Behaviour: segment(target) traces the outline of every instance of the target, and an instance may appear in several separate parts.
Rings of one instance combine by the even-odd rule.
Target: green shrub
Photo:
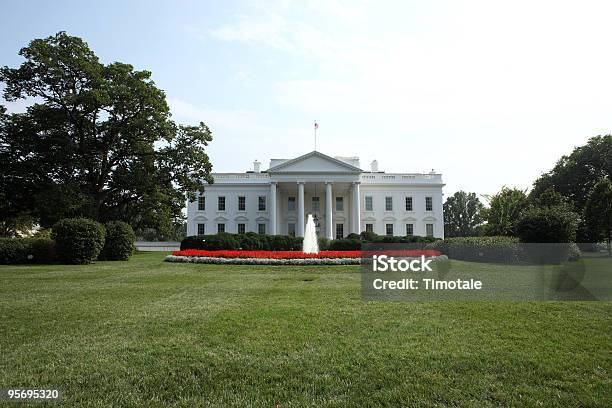
[[[46,237],[40,238],[33,238],[29,239],[30,243],[30,250],[32,257],[31,262],[41,264],[46,264],[54,262],[56,259],[56,245],[55,241],[50,238]]]
[[[362,231],[360,234],[361,240],[365,242],[374,242],[378,237],[379,236],[375,233],[370,231]]]
[[[104,224],[105,232],[105,241],[104,246],[99,258],[105,260],[113,261],[124,260],[128,260],[132,254],[134,249],[135,233],[130,225],[121,221],[111,221]]]
[[[319,237],[318,240],[318,246],[320,251],[322,251],[329,250],[331,241],[325,237]]]
[[[254,232],[247,232],[247,233],[239,235],[240,248],[244,250],[261,250],[263,246],[258,234]]]
[[[204,249],[203,247],[207,236],[205,235],[196,235],[194,236],[188,236],[184,238],[181,242],[180,246],[180,250],[193,249]]]
[[[330,241],[329,246],[329,250],[338,251],[361,250],[361,241],[353,239],[344,238],[342,239],[338,239]]]
[[[423,236],[414,236],[410,235],[412,236],[407,236],[393,237],[393,242],[402,243],[406,243],[427,244],[432,243],[437,241],[440,240],[439,238]]]
[[[28,257],[29,245],[26,239],[20,238],[2,238],[0,241],[0,264],[13,264],[28,263]]]
[[[36,263],[52,263],[55,259],[55,242],[48,238],[0,238],[0,264],[13,264]]]
[[[302,249],[302,238],[285,235],[275,235],[257,234],[253,232],[249,232],[244,234],[237,234],[223,233],[211,235],[191,236],[185,238],[181,243],[181,250],[188,249],[219,250],[235,250],[239,249],[246,250],[263,250],[286,251],[296,251]]]
[[[516,226],[517,235],[523,243],[562,243],[573,242],[576,237],[576,233],[578,222],[578,218],[576,214],[567,210],[563,207],[535,207],[525,211],[519,220]]]
[[[522,259],[522,253],[518,238],[502,236],[488,236],[486,237],[463,237],[449,238],[431,243],[427,245],[428,249],[438,250],[452,259],[480,262],[507,263],[515,263]]]
[[[104,227],[97,222],[86,218],[70,218],[58,221],[52,228],[52,238],[56,241],[57,249],[57,256],[60,261],[72,264],[85,264],[90,263],[97,258],[104,246]]]
[[[233,234],[225,233],[212,235],[192,236],[186,237],[181,243],[181,250],[188,249],[221,250],[220,249],[230,250],[232,249],[253,250],[292,251],[298,251],[302,250],[303,238],[284,235],[273,235],[259,234],[252,232],[248,232],[244,234]],[[357,234],[350,234],[345,238],[334,240],[329,240],[323,237],[318,237],[319,250],[357,250],[361,249],[361,236]],[[415,248],[424,248],[426,244],[436,241],[438,239],[431,237],[410,236],[404,237],[382,236],[368,235],[369,238],[374,238],[374,242],[381,243],[416,243]]]
[[[226,233],[218,233],[220,234],[215,234],[200,236],[203,237],[202,247],[194,249],[217,250],[236,250],[240,248],[240,243],[238,239],[234,234]]]

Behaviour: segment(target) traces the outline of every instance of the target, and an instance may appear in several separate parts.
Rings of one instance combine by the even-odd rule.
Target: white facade
[[[294,159],[272,159],[268,171],[260,172],[260,162],[254,162],[254,171],[243,173],[213,173],[214,184],[206,186],[204,194],[196,201],[188,203],[187,235],[212,234],[222,231],[233,233],[253,231],[263,233],[303,236],[305,221],[308,214],[314,214],[319,222],[318,235],[332,239],[367,230],[371,230],[380,235],[404,236],[410,234],[424,236],[428,235],[443,238],[443,184],[441,174],[433,173],[386,173],[378,171],[378,162],[372,162],[372,171],[364,171],[359,168],[359,158],[331,157],[315,151]]]

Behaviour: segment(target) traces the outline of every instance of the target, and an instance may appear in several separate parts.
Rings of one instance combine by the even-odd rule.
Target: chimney
[[[256,159],[253,163],[254,174],[255,173],[260,173],[260,169],[261,163]]]
[[[373,173],[377,173],[378,171],[378,164],[377,160],[373,160],[371,163],[371,172]]]

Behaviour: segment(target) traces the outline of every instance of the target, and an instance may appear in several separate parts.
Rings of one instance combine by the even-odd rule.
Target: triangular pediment
[[[316,173],[320,172],[331,173],[361,173],[363,170],[342,161],[318,152],[314,151],[297,158],[289,160],[268,169],[268,173]]]

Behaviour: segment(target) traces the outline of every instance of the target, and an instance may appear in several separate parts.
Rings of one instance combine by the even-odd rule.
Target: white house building
[[[210,234],[219,232],[242,233],[250,231],[261,233],[303,236],[305,223],[308,214],[313,214],[317,221],[319,236],[335,239],[363,231],[372,231],[380,235],[391,235],[400,236],[411,235],[443,237],[443,185],[441,173],[386,173],[378,170],[378,163],[373,160],[370,171],[360,170],[358,157],[333,157],[314,151],[293,159],[272,159],[268,171],[261,171],[259,162],[255,160],[253,170],[242,173],[213,173],[214,184],[205,186],[205,191],[196,201],[188,203],[187,235]]]

